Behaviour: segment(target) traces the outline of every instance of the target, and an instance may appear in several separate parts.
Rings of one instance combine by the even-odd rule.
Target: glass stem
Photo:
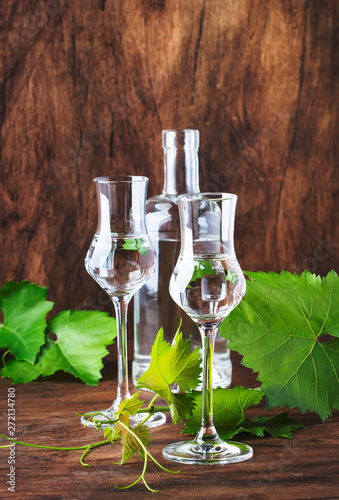
[[[117,411],[122,400],[130,397],[128,375],[128,365],[127,342],[127,311],[130,298],[125,296],[126,297],[113,297],[112,299],[114,306],[116,315],[117,333],[118,370],[118,378],[117,395],[112,405],[112,410]]]
[[[203,379],[202,396],[202,425],[196,437],[196,441],[200,444],[206,443],[212,440],[214,441],[219,439],[219,437],[213,423],[213,356],[215,340],[218,329],[217,327],[211,328],[199,327],[202,339],[202,349],[203,371],[202,375]]]

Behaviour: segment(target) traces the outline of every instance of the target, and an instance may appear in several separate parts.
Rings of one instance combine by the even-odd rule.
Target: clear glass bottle
[[[198,157],[199,139],[199,130],[166,130],[162,132],[162,144],[164,152],[164,188],[162,194],[148,199],[146,205],[146,221],[148,232],[158,257],[156,270],[151,279],[134,295],[134,358],[132,366],[133,383],[145,372],[149,366],[151,349],[159,329],[163,327],[165,340],[171,342],[182,318],[181,329],[185,339],[191,338],[191,348],[201,347],[201,340],[199,330],[195,324],[178,305],[174,302],[169,293],[169,284],[171,276],[179,255],[181,242],[178,203],[178,196],[182,194],[190,194],[199,193],[199,161]],[[226,340],[218,336],[216,340],[213,367],[213,375],[214,387],[226,387],[231,383],[232,371],[232,366]]]

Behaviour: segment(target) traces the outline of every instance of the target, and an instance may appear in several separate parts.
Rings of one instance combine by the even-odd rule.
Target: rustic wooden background
[[[105,308],[109,300],[86,273],[83,263],[96,223],[95,189],[91,179],[98,175],[121,173],[147,174],[150,178],[150,196],[163,189],[161,130],[168,128],[198,128],[201,132],[200,162],[201,168],[200,182],[202,190],[228,190],[239,195],[236,225],[236,249],[242,268],[250,270],[289,270],[299,272],[305,268],[322,275],[337,267],[339,242],[338,203],[339,180],[335,160],[336,97],[335,78],[338,62],[335,33],[338,6],[336,0],[200,0],[49,0],[35,1],[3,0],[0,5],[1,45],[1,174],[0,211],[1,281],[27,279],[49,287],[58,309],[76,307]]]

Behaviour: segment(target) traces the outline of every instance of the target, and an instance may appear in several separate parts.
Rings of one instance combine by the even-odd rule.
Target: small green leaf
[[[247,283],[247,293],[242,301],[223,322],[220,328],[220,334],[230,340],[229,347],[243,355],[243,364],[259,373],[258,377],[266,394],[268,408],[287,405],[292,408],[297,406],[303,413],[307,410],[316,411],[323,420],[332,415],[332,407],[339,408],[339,279],[334,270],[322,279],[306,271],[300,276],[282,270],[281,275],[274,273],[246,273],[250,279]],[[324,333],[332,337],[323,341]]]
[[[128,399],[124,399],[121,403],[119,407],[118,414],[119,416],[124,411],[128,412],[129,415],[135,415],[142,406],[144,402],[139,399],[139,395],[141,391],[137,392],[132,397]]]
[[[110,440],[113,443],[118,439],[120,438],[120,433],[118,429],[114,426],[110,427],[105,427],[104,430],[104,436],[105,438]]]
[[[144,243],[143,239],[139,238],[133,239],[135,238],[131,238],[129,239],[125,239],[125,243],[121,247],[125,250],[132,250],[137,251],[142,255],[147,255],[148,249],[149,248],[144,245]]]
[[[123,426],[119,424],[121,420],[128,428],[129,424],[129,413],[125,413],[120,416],[120,421],[116,422],[116,426],[120,433],[122,440],[122,463],[126,463],[130,458],[134,457],[135,453],[139,453],[142,458],[144,458],[144,451],[140,443],[133,434],[134,434],[140,439],[141,443],[145,446],[149,445],[150,439],[150,431],[146,426],[142,424],[138,424],[132,429],[132,433],[127,429]]]
[[[47,289],[25,281],[18,283],[10,281],[0,289],[0,308],[3,313],[4,319],[4,323],[0,328],[0,348],[5,348],[11,351],[17,360],[23,360],[29,363],[34,363],[37,355],[45,340],[45,335],[46,323],[45,316],[53,307],[53,302],[46,301]]]
[[[199,376],[201,372],[200,363],[199,348],[192,352],[190,350],[190,341],[183,342],[182,335],[178,330],[171,345],[164,340],[163,335],[163,329],[160,329],[152,349],[150,365],[148,369],[138,380],[138,387],[144,387],[156,393],[166,401],[170,408],[174,424],[181,421],[186,413],[191,413],[193,409],[194,401],[191,395],[187,394],[175,394],[171,392],[170,386],[177,383],[182,391],[187,391],[197,386],[199,382]]]

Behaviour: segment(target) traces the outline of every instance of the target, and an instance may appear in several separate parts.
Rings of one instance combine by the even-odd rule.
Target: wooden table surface
[[[151,451],[158,460],[167,467],[176,470],[181,469],[179,474],[168,474],[151,463],[145,477],[152,488],[161,490],[158,494],[152,494],[140,483],[128,490],[116,490],[115,485],[124,486],[134,481],[140,474],[143,465],[139,457],[122,466],[114,465],[119,461],[120,446],[105,446],[92,451],[87,458],[92,467],[87,469],[78,463],[82,451],[50,451],[16,446],[16,493],[7,491],[8,458],[9,450],[0,450],[0,498],[33,499],[102,499],[117,498],[140,499],[144,498],[227,499],[339,499],[339,468],[338,447],[339,427],[338,412],[334,412],[334,417],[323,423],[317,415],[309,413],[304,415],[295,410],[290,413],[308,427],[297,431],[293,440],[242,436],[242,440],[251,445],[254,450],[253,459],[242,463],[211,467],[203,466],[180,465],[163,459],[161,452],[165,444],[190,437],[180,435],[181,426],[174,426],[169,423],[151,431],[152,439]],[[57,376],[28,384],[16,385],[16,438],[23,441],[58,446],[74,446],[102,440],[102,434],[95,430],[83,429],[75,412],[84,412],[108,406],[116,388],[116,367],[113,363],[105,366],[103,380],[98,387],[90,387],[67,376]],[[250,370],[240,366],[239,359],[235,356],[233,383],[251,386],[256,385],[254,377]],[[0,380],[1,409],[0,420],[0,432],[7,435],[7,389],[12,386],[9,381]],[[252,414],[263,415],[265,410],[262,406],[255,409]],[[150,395],[144,392],[146,400]]]

